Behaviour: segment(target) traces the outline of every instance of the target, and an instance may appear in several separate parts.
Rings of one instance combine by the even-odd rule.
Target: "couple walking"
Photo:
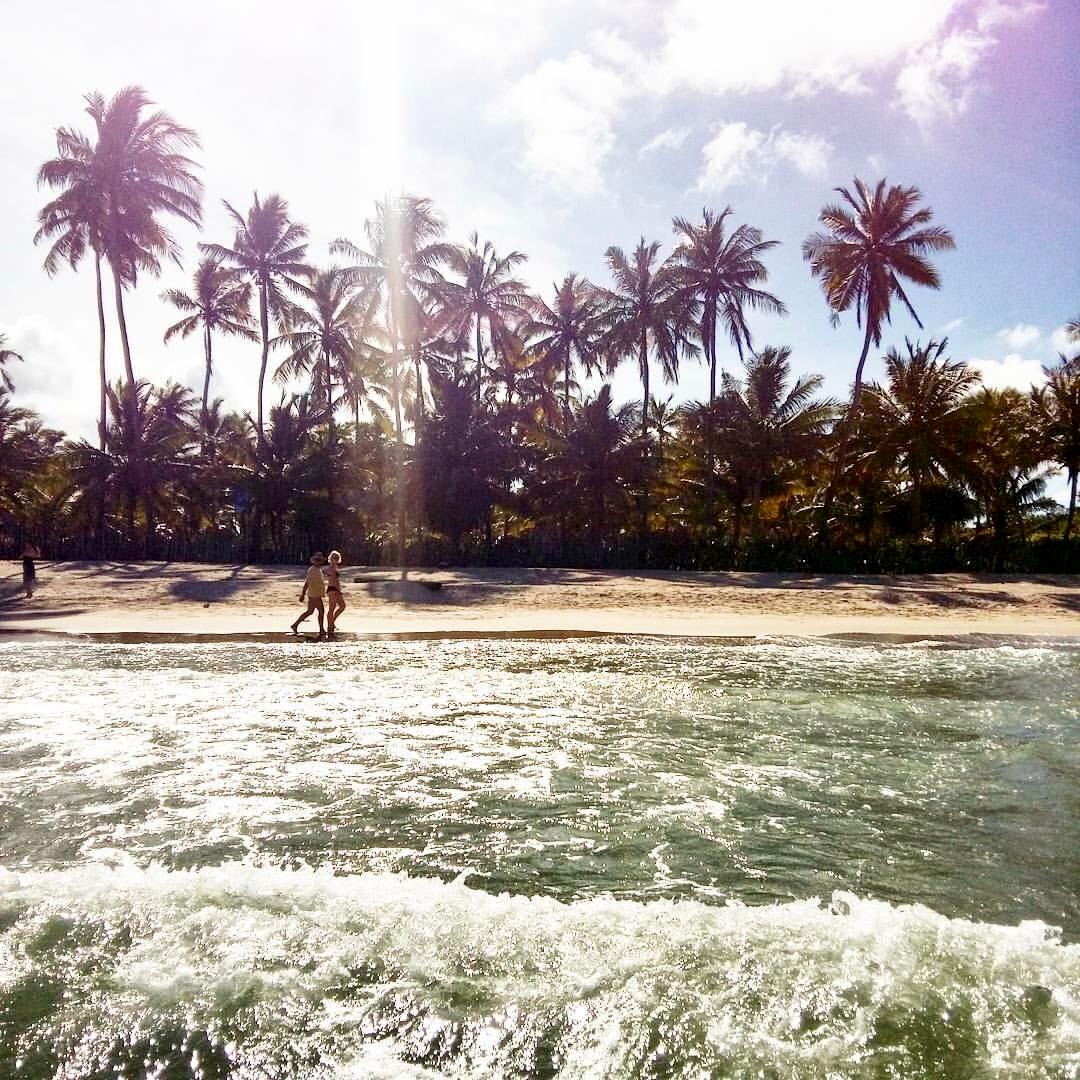
[[[334,634],[337,616],[347,607],[342,591],[340,577],[341,553],[335,550],[330,553],[328,563],[320,551],[311,556],[310,563],[299,601],[307,604],[307,608],[291,626],[292,634],[298,634],[299,624],[317,612],[320,638]],[[325,609],[326,625],[324,629],[324,595],[329,606]]]

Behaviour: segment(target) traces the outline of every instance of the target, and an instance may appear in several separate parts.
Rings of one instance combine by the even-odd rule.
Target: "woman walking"
[[[328,603],[327,624],[328,634],[332,636],[335,630],[336,618],[347,607],[341,586],[339,571],[342,557],[339,551],[335,550],[329,554],[327,567],[325,573]]]

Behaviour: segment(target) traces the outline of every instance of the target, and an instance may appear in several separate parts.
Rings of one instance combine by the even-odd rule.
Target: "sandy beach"
[[[729,636],[862,634],[880,636],[999,635],[1080,636],[1080,576],[993,576],[954,574],[899,577],[736,573],[651,572],[642,573],[549,569],[460,569],[412,571],[404,584],[393,570],[349,567],[342,571],[349,607],[338,623],[341,634],[381,635],[623,633],[687,636]],[[40,563],[38,589],[30,601],[22,597],[20,564],[9,561],[0,568],[0,632],[229,636],[284,634],[302,609],[298,602],[304,568],[173,563]],[[304,627],[316,629],[314,617]]]

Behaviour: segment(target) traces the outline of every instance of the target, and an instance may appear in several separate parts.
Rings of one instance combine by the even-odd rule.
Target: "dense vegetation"
[[[431,201],[404,195],[377,204],[361,238],[335,241],[323,266],[313,263],[306,232],[279,195],[255,196],[246,213],[226,203],[236,229],[227,242],[203,242],[190,291],[165,291],[164,340],[201,338],[206,370],[201,392],[140,381],[124,313],[124,295],[180,253],[168,221],[200,222],[202,189],[190,156],[198,137],[151,104],[141,88],[127,88],[110,99],[88,95],[94,135],[61,127],[55,157],[40,167],[39,182],[49,193],[34,241],[46,245],[45,271],[93,265],[99,331],[98,442],[69,440],[18,405],[12,375],[20,358],[0,343],[0,546],[12,550],[31,537],[53,557],[155,557],[227,560],[296,560],[314,547],[338,546],[350,562],[473,562],[698,568],[901,570],[960,567],[1069,569],[1080,447],[1080,357],[1063,357],[1031,393],[981,388],[976,373],[948,358],[946,341],[907,341],[886,351],[884,381],[864,385],[863,368],[899,304],[921,327],[908,289],[941,284],[931,256],[954,245],[914,187],[854,184],[824,211],[802,251],[835,316],[854,311],[863,337],[849,403],[823,398],[819,376],[796,374],[789,348],[754,342],[751,316],[786,309],[770,291],[764,258],[774,245],[758,229],[706,209],[699,223],[676,218],[672,252],[643,238],[634,251],[608,248],[609,282],[594,284],[571,272],[547,297],[533,296],[520,276],[524,253],[501,254],[477,236],[452,244]],[[227,413],[212,393],[214,344],[223,334],[248,339],[261,358],[249,414]],[[673,384],[688,360],[708,365],[709,398],[674,406],[652,380]],[[642,387],[636,403],[617,403],[605,378],[621,363],[634,364]],[[1043,497],[1045,475],[1054,467],[1066,470],[1072,496],[1065,516]],[[106,293],[110,285],[124,378],[108,379]]]

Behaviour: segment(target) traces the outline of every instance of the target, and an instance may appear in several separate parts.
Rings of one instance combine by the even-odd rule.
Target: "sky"
[[[5,198],[0,220],[0,330],[26,359],[12,366],[17,400],[73,436],[95,437],[97,336],[92,264],[48,278],[33,239],[38,211],[50,196],[34,183],[38,166],[55,153],[55,128],[90,125],[82,95],[137,84],[176,119],[198,131],[205,196],[203,233],[178,224],[184,264],[141,282],[127,301],[135,374],[159,382],[172,378],[201,389],[203,359],[199,335],[163,344],[162,333],[179,315],[158,298],[162,289],[189,286],[200,240],[231,241],[223,199],[246,211],[253,191],[281,194],[311,233],[311,261],[328,266],[327,244],[340,235],[358,240],[376,199],[398,190],[432,197],[452,240],[465,241],[474,229],[501,252],[526,252],[522,276],[546,297],[569,270],[606,285],[605,250],[614,243],[629,251],[642,236],[672,249],[671,219],[732,206],[731,222],[752,224],[781,244],[768,255],[769,288],[787,304],[788,317],[751,317],[754,344],[791,346],[794,374],[819,373],[832,397],[847,396],[862,338],[851,314],[832,327],[825,301],[800,252],[822,209],[853,177],[917,186],[958,247],[935,257],[943,288],[911,292],[924,331],[900,310],[868,364],[867,378],[879,376],[883,351],[910,338],[949,337],[951,358],[976,365],[988,385],[1029,387],[1067,346],[1063,325],[1080,314],[1079,3],[1075,0],[548,0],[396,0],[392,3],[188,0],[184,5],[56,0],[5,10],[5,76],[0,87],[0,172]],[[253,411],[259,348],[248,343],[220,343],[211,390],[233,408]],[[675,389],[654,380],[654,393],[680,401],[708,396],[704,365],[688,359]],[[636,397],[636,375],[630,365],[615,375],[616,398]],[[123,373],[113,318],[109,326],[110,378]],[[720,363],[738,375],[733,353]]]

